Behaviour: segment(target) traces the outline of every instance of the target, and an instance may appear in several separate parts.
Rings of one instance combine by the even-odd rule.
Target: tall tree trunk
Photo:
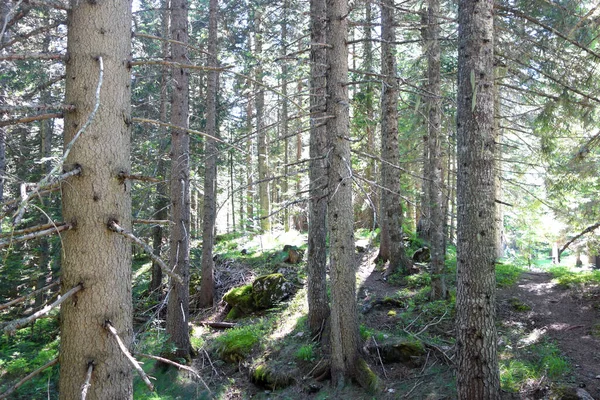
[[[154,217],[159,220],[166,220],[168,217],[168,193],[166,181],[167,169],[167,163],[164,154],[168,146],[167,129],[161,127],[159,131],[160,132],[157,168],[156,175],[161,181],[156,185],[156,199],[154,203]],[[161,70],[160,97],[160,121],[167,121],[168,103],[168,78],[169,68],[164,66]],[[161,298],[160,289],[162,285],[162,270],[158,262],[152,261],[152,273],[151,280],[149,284],[149,292],[152,293],[156,292],[156,297]],[[153,252],[156,256],[160,257],[162,252],[164,230],[162,224],[158,224],[152,228]],[[162,5],[163,9],[161,13],[162,33],[162,37],[168,37],[169,31],[169,11],[170,7],[169,0],[163,0]],[[161,45],[161,50],[163,59],[168,59],[169,42],[163,41]]]
[[[326,11],[328,24],[327,33],[327,63],[328,67],[327,80],[327,115],[332,117],[327,120],[327,128],[329,153],[328,162],[328,203],[327,216],[329,223],[330,251],[331,303],[330,337],[331,359],[331,374],[334,385],[341,385],[353,378],[364,386],[373,384],[372,380],[364,379],[373,375],[359,353],[359,342],[358,319],[356,301],[356,265],[354,245],[354,223],[352,201],[352,172],[349,136],[348,61],[347,39],[348,35],[348,0],[327,0]]]
[[[81,165],[83,173],[62,185],[63,220],[76,225],[75,229],[62,234],[63,252],[61,281],[62,293],[82,283],[84,289],[61,305],[60,329],[61,333],[59,394],[61,399],[79,399],[88,364],[93,363],[94,367],[91,384],[86,399],[131,399],[133,395],[131,366],[115,341],[104,328],[107,321],[114,326],[126,346],[130,347],[132,337],[131,246],[127,239],[108,230],[107,225],[112,219],[130,230],[131,224],[131,182],[118,179],[119,171],[130,172],[130,72],[128,65],[131,54],[131,3],[117,0],[107,0],[98,3],[71,1],[68,26],[68,48],[69,60],[66,67],[66,103],[75,105],[76,111],[65,113],[64,134],[65,147],[84,126],[96,104],[95,92],[100,70],[99,56],[103,57],[104,75],[97,112],[93,120],[75,142],[64,164],[65,171]]]
[[[203,216],[202,258],[201,285],[199,300],[199,307],[212,307],[214,298],[214,264],[213,257],[214,237],[217,208],[217,173],[218,151],[216,141],[207,137],[205,141],[205,164]],[[218,138],[217,119],[217,71],[213,70],[208,72],[207,93],[206,124],[207,134]],[[217,24],[218,0],[210,0],[209,5],[208,65],[213,68],[217,68]]]
[[[173,356],[181,358],[189,359],[191,348],[189,333],[189,256],[190,222],[190,200],[189,133],[184,129],[188,129],[189,101],[189,81],[188,70],[181,68],[174,68],[172,78],[174,86],[172,95],[171,124],[183,129],[171,129],[171,175],[170,179],[171,217],[172,222],[170,244],[170,266],[183,278],[183,283],[172,282],[167,307],[166,331],[170,341],[176,348]],[[171,38],[184,44],[172,43],[172,61],[187,64],[187,50],[188,34],[187,30],[188,18],[188,5],[187,0],[171,0]]]
[[[247,140],[246,153],[246,179],[247,183],[246,198],[246,220],[245,229],[254,229],[255,226],[254,203],[253,162],[253,148],[251,140]],[[248,91],[246,109],[246,134],[251,135],[253,128],[252,120],[253,118],[253,106],[251,88],[252,84],[248,83]],[[249,49],[251,49],[250,40],[249,41]]]
[[[394,8],[392,0],[384,0],[381,6],[382,30],[382,73],[384,81],[382,90],[381,154],[382,158],[381,175],[381,184],[383,188],[380,205],[381,209],[380,216],[381,235],[378,259],[384,262],[389,261],[388,273],[392,273],[399,269],[405,274],[412,266],[404,251],[402,224],[403,215],[401,199],[399,194],[400,188],[400,177],[398,171],[392,167],[399,164],[398,123],[398,83],[396,77],[395,48],[394,43],[396,39],[393,14]]]
[[[281,129],[281,135],[284,139],[284,167],[283,176],[281,184],[283,202],[289,200],[289,180],[288,176],[289,170],[289,129],[288,125],[289,121],[288,110],[288,85],[287,81],[288,77],[288,66],[285,58],[288,48],[287,44],[288,28],[287,13],[289,9],[289,0],[284,0],[283,7],[283,19],[281,29],[282,53],[283,60],[281,66],[281,89],[283,96],[282,101],[280,125]],[[285,232],[289,231],[290,227],[290,218],[289,207],[284,207],[283,222]]]
[[[325,158],[327,142],[326,126],[323,119],[326,114],[326,76],[327,72],[326,41],[326,8],[325,0],[310,0],[311,28],[311,51],[310,110],[311,114],[309,148],[309,188],[310,192],[307,261],[307,274],[308,324],[311,332],[316,333],[323,329],[329,316],[329,309],[326,286],[326,257],[327,167]]]
[[[255,54],[258,59],[258,63],[255,69],[255,81],[258,83],[255,85],[256,95],[255,101],[256,107],[256,118],[258,162],[258,179],[259,177],[258,190],[260,227],[263,232],[267,232],[271,230],[270,216],[270,207],[268,173],[267,136],[264,120],[264,113],[265,93],[263,83],[263,78],[262,53],[263,49],[262,28],[262,14],[256,10],[254,21],[255,30],[254,37]]]
[[[431,273],[431,300],[437,300],[444,299],[447,294],[445,279],[444,218],[442,192],[444,176],[443,176],[441,138],[441,104],[440,59],[441,53],[439,39],[440,26],[438,20],[440,12],[439,0],[428,0],[428,22],[427,29],[428,33],[427,48],[428,70],[428,119],[429,171],[432,175],[428,177],[429,204],[423,206],[429,206],[430,225]]]
[[[456,321],[458,366],[457,373],[457,391],[459,399],[500,399],[500,390],[497,353],[497,338],[495,324],[495,302],[496,298],[495,277],[495,180],[494,159],[495,151],[494,132],[493,1],[459,0],[459,33],[457,120],[457,192],[458,214],[457,279]]]
[[[500,127],[501,109],[501,100],[499,90],[499,85],[504,77],[504,71],[502,67],[495,67],[494,113],[494,123],[495,143],[500,144],[497,148],[497,153],[500,153],[502,149],[503,134]],[[500,203],[495,203],[495,210],[496,235],[495,237],[496,257],[500,258],[504,256],[504,223],[503,225],[504,214],[503,205]],[[502,175],[502,167],[501,154],[497,154],[496,159],[496,173],[495,182],[496,186],[495,195],[495,199],[501,200],[503,196]]]

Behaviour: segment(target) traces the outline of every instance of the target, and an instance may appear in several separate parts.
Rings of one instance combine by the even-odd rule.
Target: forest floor
[[[522,388],[520,395],[514,398],[540,399],[545,398],[564,398],[578,388],[585,389],[594,399],[600,399],[600,289],[596,286],[578,284],[566,286],[556,282],[551,274],[542,270],[536,269],[522,273],[517,284],[498,291],[498,306],[499,334],[502,352],[506,353],[507,347],[526,349],[539,342],[552,343],[566,359],[569,365],[562,377],[556,377],[562,384],[563,394],[559,385],[551,386],[548,373],[537,379],[532,380],[529,388]],[[551,373],[551,364],[547,372]]]

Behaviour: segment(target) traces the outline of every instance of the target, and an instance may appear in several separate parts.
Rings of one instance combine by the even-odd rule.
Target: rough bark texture
[[[431,222],[429,212],[430,212],[429,201],[429,187],[427,177],[431,176],[429,157],[429,131],[423,137],[423,165],[421,185],[421,195],[419,201],[419,206],[417,210],[417,217],[416,232],[419,238],[427,243],[430,241],[430,228]],[[429,18],[427,10],[423,10],[421,13],[421,34],[424,45],[424,52],[427,53],[428,33],[428,18]]]
[[[403,243],[402,218],[402,210],[401,199],[399,195],[400,187],[400,176],[398,172],[392,165],[399,165],[398,122],[398,83],[396,77],[395,48],[394,43],[396,39],[393,14],[394,10],[393,1],[386,0],[381,4],[382,28],[382,73],[384,81],[382,88],[381,156],[383,161],[381,168],[381,184],[383,188],[381,194],[381,201],[380,222],[381,230],[380,249],[378,259],[384,262],[389,261],[388,273],[400,269],[404,272],[408,271],[410,263],[405,254]]]
[[[457,119],[457,201],[458,205],[457,288],[457,352],[458,358],[457,381],[458,399],[499,399],[500,393],[495,322],[495,244],[494,201],[495,191],[494,154],[495,150],[494,135],[494,106],[493,31],[493,1],[460,0],[459,5],[459,37]]]
[[[440,131],[441,125],[441,111],[440,52],[439,33],[440,29],[438,17],[440,12],[439,0],[428,0],[428,33],[427,48],[428,70],[428,120],[429,170],[431,174],[428,178],[430,228],[431,270],[431,300],[437,300],[445,298],[447,294],[444,274],[445,266],[444,230],[445,226],[444,220],[442,190],[443,186],[442,149],[441,144],[442,140]]]
[[[287,176],[289,172],[289,133],[289,129],[288,93],[288,65],[285,59],[288,49],[287,43],[288,29],[288,24],[287,13],[289,9],[289,1],[283,1],[283,19],[281,29],[281,55],[283,59],[281,66],[281,85],[282,99],[280,123],[281,132],[279,136],[284,138],[284,168],[282,172],[283,177],[281,181],[281,190],[284,201],[288,201],[289,197],[288,191],[289,187],[289,177]],[[283,211],[283,221],[284,231],[288,232],[290,228],[290,218],[289,207],[285,207]]]
[[[311,0],[310,4],[311,26],[311,63],[310,110],[312,116],[310,130],[310,163],[309,170],[310,188],[307,264],[307,296],[309,309],[308,314],[308,325],[312,332],[316,333],[322,328],[329,316],[329,308],[326,289],[326,257],[327,171],[325,156],[327,143],[327,134],[325,125],[322,118],[326,113],[326,96],[325,98],[327,66],[326,49],[322,44],[326,43],[325,0]]]
[[[270,231],[271,227],[269,214],[270,210],[268,171],[267,138],[267,133],[264,121],[264,110],[265,96],[263,82],[263,73],[262,60],[258,59],[258,64],[255,68],[256,92],[255,104],[256,108],[257,149],[258,165],[258,176],[259,180],[258,187],[259,212],[260,224],[261,230],[265,232]],[[255,53],[259,58],[262,54],[263,41],[261,29],[262,23],[262,16],[258,11],[254,17],[255,31],[254,39]]]
[[[354,223],[352,203],[352,175],[349,136],[349,109],[347,85],[348,75],[347,24],[348,6],[347,0],[327,0],[326,5],[328,25],[327,34],[327,62],[328,66],[327,83],[327,115],[332,116],[327,121],[327,128],[329,153],[328,162],[328,216],[330,239],[330,269],[332,302],[331,307],[331,372],[334,385],[340,385],[353,376],[359,361],[359,338],[355,288],[356,283],[355,278],[354,240],[353,229]]]
[[[133,395],[131,366],[113,338],[103,327],[108,320],[116,329],[126,346],[130,346],[132,337],[131,246],[127,239],[108,230],[107,225],[110,220],[116,220],[124,227],[131,228],[131,195],[129,182],[118,179],[120,171],[130,172],[130,74],[128,63],[130,59],[131,17],[130,2],[107,0],[96,3],[72,1],[69,15],[66,81],[66,103],[75,105],[77,111],[65,113],[64,141],[66,146],[87,120],[95,105],[95,92],[100,70],[98,56],[103,56],[104,76],[100,97],[100,105],[93,121],[75,143],[64,165],[66,171],[79,164],[83,172],[62,185],[62,200],[64,220],[75,225],[75,229],[62,234],[63,252],[61,283],[63,293],[79,284],[83,284],[83,290],[61,305],[61,333],[59,393],[61,399],[75,399],[81,397],[81,388],[90,361],[95,365],[91,385],[88,390],[87,399],[131,399]]]
[[[217,173],[218,151],[216,141],[206,137],[205,146],[205,165],[204,188],[203,217],[202,256],[201,267],[201,289],[198,303],[200,307],[212,307],[214,299],[214,264],[213,257],[214,237],[217,208]],[[217,71],[209,71],[207,81],[206,131],[210,136],[218,137],[217,120]],[[217,68],[217,22],[218,0],[210,0],[209,9],[208,63],[210,67]]]
[[[168,191],[166,182],[167,164],[164,155],[168,143],[167,136],[167,129],[162,127],[160,129],[161,135],[159,139],[160,143],[157,162],[156,177],[162,180],[156,186],[156,199],[154,203],[154,218],[165,221],[168,217]],[[163,67],[161,71],[160,100],[160,121],[167,121],[168,81],[169,67]],[[149,284],[149,291],[152,293],[156,292],[157,297],[161,297],[160,289],[162,285],[162,270],[159,264],[153,261],[152,266],[152,273],[151,280]],[[163,241],[163,236],[164,230],[162,225],[158,224],[152,228],[153,253],[159,257],[161,257]],[[162,32],[164,37],[168,37],[169,29],[169,0],[163,0],[163,9],[161,13]],[[164,59],[168,59],[168,50],[169,46],[168,42],[163,41],[161,45],[162,55]]]
[[[189,320],[189,256],[190,222],[189,153],[189,133],[183,130],[171,129],[171,175],[170,182],[171,204],[171,218],[172,222],[170,244],[170,267],[183,278],[183,284],[172,281],[167,307],[166,331],[171,341],[177,348],[173,356],[189,359],[190,355]],[[174,68],[172,73],[173,91],[171,113],[171,124],[188,129],[189,97],[189,80],[188,71],[182,68]],[[187,0],[171,0],[171,38],[176,41],[187,43],[188,39],[187,25],[188,21],[188,7]],[[171,50],[172,60],[187,65],[187,47],[174,43]]]
[[[504,76],[504,70],[500,67],[495,67],[495,74],[494,107],[494,123],[495,143],[499,144],[496,148],[496,152],[499,153],[502,149],[503,134],[500,127],[501,105],[501,100],[499,90],[499,85]],[[495,239],[496,257],[500,258],[504,256],[504,227],[503,222],[504,212],[503,205],[499,203],[495,203],[495,214],[496,232]],[[502,178],[501,174],[502,168],[501,154],[497,154],[495,158],[496,165],[495,166],[496,173],[495,182],[496,186],[495,195],[495,199],[502,200],[503,194]]]

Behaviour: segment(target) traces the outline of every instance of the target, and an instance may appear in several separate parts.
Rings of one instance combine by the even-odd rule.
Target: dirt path
[[[600,331],[600,295],[598,291],[567,289],[558,286],[553,282],[550,274],[542,272],[526,272],[521,277],[518,283],[510,288],[502,289],[498,294],[499,319],[503,321],[511,321],[522,324],[530,334],[525,338],[534,341],[549,337],[569,360],[573,368],[574,386],[583,388],[596,399],[600,399],[600,340],[598,335]],[[521,312],[514,309],[515,299],[532,309]]]

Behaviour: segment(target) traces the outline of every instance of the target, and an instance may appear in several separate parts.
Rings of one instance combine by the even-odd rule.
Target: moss
[[[226,293],[223,298],[228,304],[235,308],[237,308],[241,311],[246,313],[254,311],[254,301],[252,296],[253,288],[252,284],[248,284],[240,287],[233,288]]]
[[[372,394],[376,393],[381,392],[382,388],[380,379],[371,369],[364,359],[360,358],[357,363],[354,374],[354,378],[360,386]]]
[[[238,362],[243,360],[249,355],[253,348],[259,341],[264,332],[255,326],[243,326],[245,327],[235,328],[220,336],[215,339],[218,353],[223,360],[230,362]]]
[[[275,369],[270,368],[267,364],[261,363],[250,369],[250,381],[260,387],[267,388],[272,390],[284,388],[294,383],[294,378]]]
[[[395,310],[389,310],[387,314],[388,317],[395,317],[397,314]]]
[[[523,302],[517,298],[511,298],[509,301],[513,309],[519,312],[523,312],[530,311],[531,307]]]
[[[276,274],[265,275],[257,278],[252,285],[252,295],[254,302],[254,306],[258,308],[270,308],[290,295],[293,291],[293,284],[287,281],[281,273],[274,273]]]

